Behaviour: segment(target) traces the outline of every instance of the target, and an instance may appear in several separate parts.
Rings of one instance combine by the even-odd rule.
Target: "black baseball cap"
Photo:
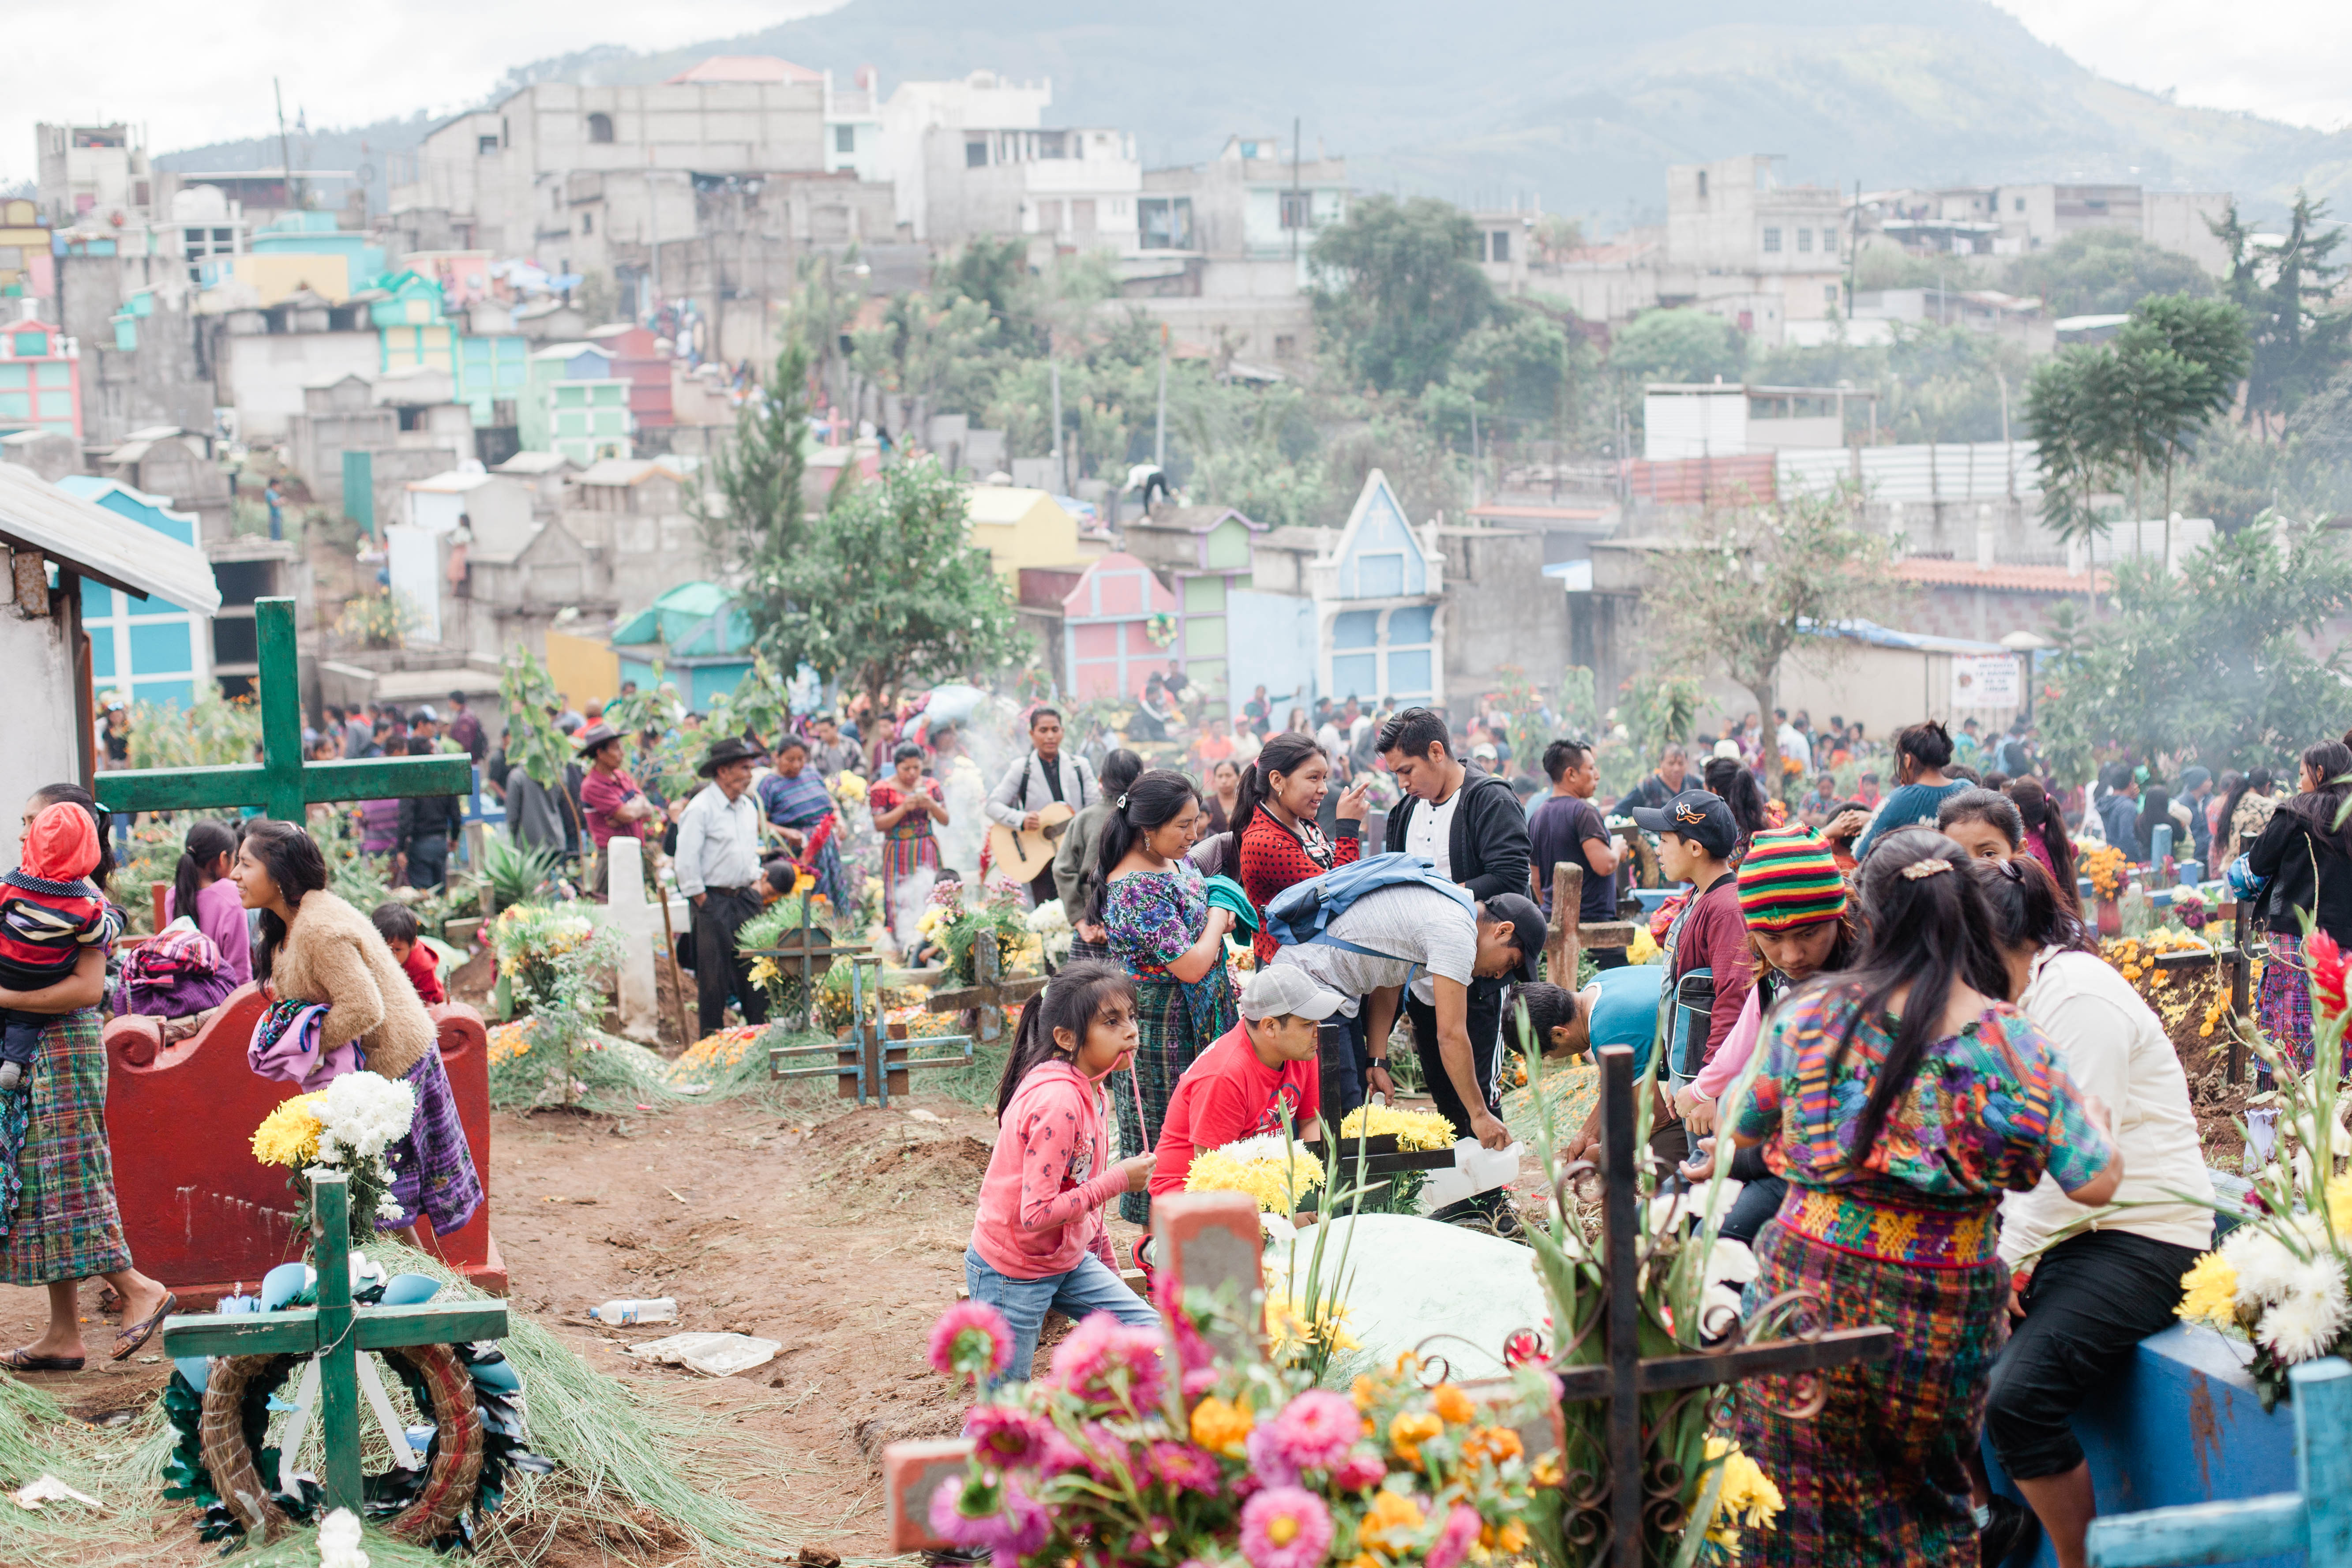
[[[1737,823],[1726,800],[1706,790],[1685,790],[1675,795],[1663,807],[1636,807],[1630,813],[1638,826],[1654,834],[1674,833],[1695,842],[1715,858],[1728,858],[1739,838]]]
[[[1540,908],[1528,897],[1516,893],[1501,893],[1483,901],[1483,918],[1488,921],[1505,921],[1513,927],[1515,943],[1521,960],[1510,977],[1525,983],[1538,980],[1538,962],[1545,948],[1549,931]]]

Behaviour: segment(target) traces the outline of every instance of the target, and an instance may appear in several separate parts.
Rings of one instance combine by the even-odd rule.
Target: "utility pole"
[[[1158,386],[1158,403],[1155,426],[1154,464],[1165,471],[1165,435],[1169,349],[1169,326],[1163,321],[1161,329]]]
[[[294,178],[290,154],[290,141],[283,110],[282,88],[278,79],[273,76],[273,91],[276,101],[276,110],[281,142],[282,183],[289,205],[299,208],[304,205],[300,192]]]
[[[1306,215],[1300,204],[1300,163],[1303,150],[1301,144],[1302,122],[1300,117],[1294,117],[1292,205],[1294,221],[1291,226],[1291,258],[1295,265],[1298,256],[1298,231],[1304,225]]]

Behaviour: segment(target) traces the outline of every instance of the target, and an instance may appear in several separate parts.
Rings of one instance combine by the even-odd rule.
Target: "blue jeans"
[[[1130,1326],[1159,1326],[1160,1315],[1095,1255],[1088,1253],[1068,1272],[1031,1279],[1015,1279],[999,1272],[968,1247],[965,1260],[970,1299],[995,1307],[1005,1318],[1013,1337],[1013,1353],[1005,1374],[996,1381],[1026,1381],[1032,1370],[1043,1321],[1049,1310],[1057,1310],[1076,1321],[1095,1312],[1108,1310]]]

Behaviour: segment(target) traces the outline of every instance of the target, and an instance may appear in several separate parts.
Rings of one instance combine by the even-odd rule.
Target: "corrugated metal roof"
[[[1801,629],[1810,634],[1861,642],[1871,646],[1928,652],[1971,654],[2000,654],[2011,651],[1996,642],[1985,642],[1928,634],[1900,631],[1864,619],[1855,618],[1824,626],[1804,620],[1800,622]]]
[[[206,616],[217,613],[222,599],[210,564],[199,549],[176,542],[110,509],[68,494],[20,465],[0,464],[0,539],[73,568],[82,574],[137,596],[159,598]]]
[[[1855,478],[1858,450],[1861,484],[1869,499],[1879,501],[1933,502],[1990,501],[2005,498],[2013,492],[2021,498],[2042,491],[2038,462],[2030,441],[1913,444],[1851,448],[1790,448],[1777,454],[1777,480],[1783,494],[1822,493]]]

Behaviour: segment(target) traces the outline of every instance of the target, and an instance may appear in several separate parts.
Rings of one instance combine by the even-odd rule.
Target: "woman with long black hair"
[[[1896,735],[1895,747],[1897,787],[1889,794],[1854,851],[1857,860],[1865,860],[1881,836],[1906,827],[1933,826],[1943,801],[1970,785],[1966,780],[1950,778],[1944,771],[1952,761],[1953,744],[1948,730],[1939,722],[1928,721],[1904,728]]]
[[[2000,1194],[2032,1187],[2046,1171],[2078,1203],[2105,1203],[2123,1174],[2098,1110],[2077,1094],[2049,1041],[2007,1002],[2009,973],[1965,852],[1933,830],[1890,833],[1861,867],[1866,948],[1856,968],[1818,979],[1785,1001],[1769,1024],[1748,1097],[1727,1115],[1737,1145],[1765,1144],[1768,1164],[1790,1184],[1781,1208],[1758,1237],[1751,1306],[1796,1289],[1826,1302],[1832,1327],[1887,1324],[1898,1337],[1891,1360],[1821,1373],[1824,1405],[1810,1421],[1780,1413],[1796,1403],[1785,1387],[1740,1410],[1740,1445],[1780,1486],[1787,1509],[1757,1547],[1764,1563],[1914,1564],[1973,1563],[1977,1543],[1965,1457],[1978,1441],[1991,1363],[2004,1338],[2010,1279],[1996,1249]]]
[[[387,1150],[394,1213],[379,1217],[379,1228],[398,1228],[429,1218],[436,1235],[449,1235],[470,1219],[484,1195],[437,1046],[437,1027],[373,921],[329,889],[324,858],[304,827],[290,823],[258,817],[247,826],[234,868],[245,907],[260,911],[254,968],[272,1005],[257,1026],[253,1049],[265,1057],[290,1034],[317,1030],[307,1056],[321,1069],[346,1045],[353,1047],[353,1068],[409,1083],[416,1095],[410,1131]]]
[[[2013,781],[2006,790],[2018,813],[2023,831],[2022,847],[2048,872],[2055,891],[2069,910],[2081,914],[2076,851],[2064,822],[2064,814],[2053,804],[2041,780],[2023,776]]]
[[[184,915],[189,918],[216,949],[225,973],[236,985],[252,978],[249,932],[246,914],[231,873],[240,837],[236,828],[226,821],[203,817],[190,826],[163,910],[166,922]]]
[[[2352,748],[2338,741],[2307,747],[2300,758],[2300,792],[2279,805],[2246,854],[2249,870],[2263,883],[2255,907],[2267,930],[2271,952],[2259,985],[2256,1016],[2264,1035],[2287,1051],[2300,1071],[2313,1069],[2313,1029],[2308,977],[2303,957],[2306,918],[2339,944],[2352,949],[2352,821],[2345,808],[2352,795]]]
[[[1337,804],[1336,833],[1327,837],[1318,819],[1330,784],[1330,763],[1311,736],[1285,733],[1270,737],[1244,773],[1233,817],[1239,881],[1261,917],[1253,949],[1260,966],[1271,962],[1279,945],[1264,925],[1266,904],[1286,889],[1359,859],[1370,779],[1342,792]],[[1361,1008],[1353,1017],[1337,1014],[1322,1022],[1318,1086],[1323,1113],[1334,1125],[1363,1100],[1366,1078],[1378,1074],[1372,1089],[1393,1095],[1386,1068],[1370,1063]]]
[[[1229,910],[1210,907],[1202,876],[1186,857],[1199,816],[1199,803],[1190,779],[1171,770],[1154,769],[1142,773],[1116,801],[1103,826],[1097,854],[1100,877],[1090,918],[1104,929],[1109,955],[1135,979],[1138,1042],[1129,1091],[1118,1096],[1122,1159],[1150,1152],[1156,1144],[1170,1094],[1194,1058],[1234,1025],[1237,1016],[1222,945],[1235,919]],[[1149,1221],[1149,1194],[1131,1191],[1120,1197],[1122,1215],[1137,1225]]]
[[[1729,861],[1737,867],[1756,835],[1773,826],[1769,804],[1752,773],[1737,758],[1716,757],[1707,762],[1701,774],[1705,788],[1723,798],[1730,809],[1739,834]]]

